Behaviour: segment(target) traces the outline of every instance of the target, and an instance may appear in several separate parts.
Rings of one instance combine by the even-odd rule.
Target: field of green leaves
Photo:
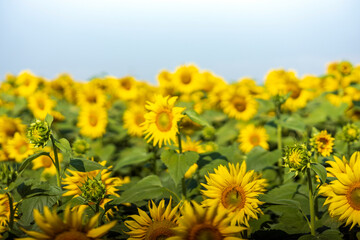
[[[292,70],[277,69],[268,71],[262,85],[249,77],[228,84],[222,77],[193,65],[183,65],[172,71],[164,70],[158,73],[156,86],[129,76],[120,78],[112,76],[95,77],[86,82],[74,80],[70,75],[64,73],[51,81],[25,70],[17,75],[7,74],[0,85],[0,239],[29,239],[82,240],[105,239],[188,240],[282,239],[360,239],[360,151],[360,65],[356,66],[346,61],[330,63],[322,76],[309,75],[299,76]]]

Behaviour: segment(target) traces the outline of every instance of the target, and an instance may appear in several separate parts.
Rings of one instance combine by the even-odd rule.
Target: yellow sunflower
[[[77,104],[81,107],[83,107],[89,105],[96,105],[99,107],[104,107],[107,99],[105,94],[102,90],[98,88],[93,84],[88,83],[81,86],[83,87],[78,91],[77,98]]]
[[[77,126],[80,128],[80,134],[94,139],[100,137],[104,135],[106,131],[106,127],[108,122],[108,116],[107,111],[105,108],[99,107],[95,105],[89,105],[82,108],[79,113]]]
[[[189,93],[193,92],[197,90],[201,87],[202,77],[200,73],[199,74],[199,69],[194,65],[184,65],[177,68],[173,76],[174,84],[177,90],[184,93]]]
[[[6,194],[0,194],[0,233],[4,232],[7,228],[10,217],[10,206],[8,198]]]
[[[29,71],[22,71],[17,77],[15,81],[15,83],[18,87],[16,89],[16,94],[21,96],[26,97],[30,96],[37,90],[39,83],[39,79],[35,76]]]
[[[117,88],[116,94],[119,99],[127,101],[132,100],[137,98],[139,93],[138,88],[138,83],[134,77],[130,76],[128,76],[118,79],[116,88]]]
[[[165,239],[174,235],[174,232],[172,228],[176,227],[179,216],[179,204],[172,209],[171,206],[172,201],[170,197],[169,204],[165,208],[165,199],[161,200],[157,207],[153,201],[148,203],[148,208],[150,213],[150,217],[146,212],[138,208],[139,215],[133,215],[129,216],[134,220],[128,220],[123,223],[131,230],[129,232],[125,232],[131,237],[127,238],[130,240],[145,239],[145,240],[158,239]]]
[[[124,129],[125,127],[128,131],[129,135],[134,136],[141,137],[143,134],[144,129],[143,129],[142,125],[145,121],[145,117],[144,116],[146,112],[144,108],[135,104],[129,106],[127,110],[125,110],[123,117],[124,125]]]
[[[178,130],[178,122],[183,118],[182,112],[186,109],[181,107],[174,107],[175,102],[178,97],[173,97],[169,98],[169,96],[163,97],[160,95],[156,95],[154,103],[147,102],[146,108],[151,112],[145,113],[145,121],[142,125],[144,128],[145,139],[149,142],[153,140],[153,146],[159,145],[160,148],[164,144],[171,144],[171,141],[176,143],[176,135],[179,131]]]
[[[50,157],[44,155],[37,158],[32,161],[33,165],[32,169],[36,169],[43,168],[42,176],[46,179],[49,177],[56,175],[56,170],[55,166],[50,158]],[[54,157],[54,154],[51,148],[49,147],[44,147],[43,151],[49,152],[52,159],[56,159]],[[61,153],[58,153],[58,158],[61,163],[63,159],[63,157]]]
[[[186,141],[183,141],[182,139],[182,150],[183,152],[192,151],[199,153],[204,153],[205,151],[202,145],[201,146],[201,141],[192,141],[190,137],[188,136],[186,136]],[[198,168],[198,166],[195,162],[192,166],[191,165],[183,177],[187,178],[191,178]]]
[[[256,127],[252,124],[250,124],[245,127],[245,128],[241,130],[239,135],[238,140],[240,144],[239,148],[245,153],[247,153],[251,151],[254,147],[259,146],[266,150],[270,149],[269,148],[268,142],[269,136],[266,131],[264,127]]]
[[[24,135],[26,127],[26,125],[22,124],[21,119],[17,118],[10,118],[5,115],[0,117],[0,143],[4,144],[5,143],[10,139],[11,139],[16,135],[14,134],[18,132],[20,135]]]
[[[227,216],[227,212],[221,210],[215,206],[208,208],[200,205],[194,201],[191,202],[185,202],[181,210],[182,216],[178,222],[179,226],[174,228],[175,234],[176,235],[166,239],[171,240],[199,240],[203,239],[224,240],[232,240],[241,239],[239,236],[241,231],[245,230],[247,228],[238,226],[230,225],[230,220]]]
[[[223,110],[229,117],[234,118],[238,120],[242,120],[247,121],[251,119],[257,112],[257,103],[254,98],[242,91],[244,89],[231,87],[229,85],[229,88],[222,95],[221,102],[221,106]]]
[[[316,149],[313,149],[322,155],[323,157],[330,156],[331,152],[332,154],[334,142],[335,139],[331,137],[331,135],[327,133],[327,130],[324,130],[319,133],[313,136],[313,137],[311,140],[311,145]]]
[[[35,118],[42,120],[44,120],[47,114],[51,114],[56,104],[56,102],[50,98],[48,94],[44,92],[37,92],[28,97],[28,106]]]
[[[13,139],[9,140],[6,146],[5,147],[6,152],[8,153],[8,157],[15,160],[15,161],[20,163],[21,162],[27,157],[34,153],[33,150],[33,145],[28,142],[27,138],[17,132],[14,137]]]
[[[336,218],[340,221],[344,221],[346,225],[351,225],[351,229],[356,225],[360,226],[360,175],[358,174],[360,170],[360,152],[355,152],[351,157],[349,163],[344,156],[343,160],[334,156],[334,161],[326,161],[331,166],[327,168],[328,176],[336,178],[327,185],[320,187],[320,194],[321,194],[327,197],[324,205],[328,205],[328,209],[330,216]]]
[[[99,240],[112,228],[116,225],[116,221],[108,223],[96,228],[95,226],[98,224],[98,220],[100,213],[95,215],[88,221],[84,222],[83,216],[87,206],[82,206],[71,211],[69,205],[65,210],[63,220],[58,216],[55,209],[51,212],[46,205],[44,208],[44,216],[36,209],[34,209],[34,218],[37,225],[40,228],[41,232],[23,230],[29,237],[25,238],[21,238],[18,240],[43,240],[64,239],[71,240],[69,239],[88,240]]]
[[[64,186],[63,189],[68,190],[62,196],[72,196],[77,197],[81,195],[86,196],[93,194],[99,194],[95,191],[102,191],[101,196],[100,203],[100,207],[104,208],[105,204],[112,200],[103,198],[108,195],[112,195],[118,197],[120,197],[117,191],[119,190],[116,188],[131,181],[129,177],[122,178],[118,177],[110,177],[111,172],[110,167],[107,169],[90,171],[88,172],[82,172],[70,170],[67,170],[68,172],[62,182]],[[90,192],[84,192],[84,187],[94,182],[95,189],[86,189]],[[106,162],[105,160],[99,164],[105,166]],[[98,182],[96,177],[100,174],[100,178]],[[89,201],[93,204],[97,203]]]
[[[205,205],[211,207],[217,206],[220,212],[226,212],[231,220],[231,224],[243,224],[248,226],[248,220],[251,218],[258,218],[257,214],[262,213],[261,209],[258,206],[263,203],[259,201],[257,197],[264,192],[267,185],[266,180],[261,178],[253,170],[246,172],[246,164],[245,161],[240,165],[239,163],[235,165],[229,162],[229,168],[222,165],[215,169],[215,173],[210,173],[209,176],[205,176],[207,183],[201,185],[207,190],[202,190],[202,194],[208,198],[202,202]]]

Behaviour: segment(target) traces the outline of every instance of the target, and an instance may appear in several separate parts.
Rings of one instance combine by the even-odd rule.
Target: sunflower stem
[[[349,141],[347,144],[347,156],[349,160],[351,156],[351,144]]]
[[[186,186],[185,177],[183,176],[182,180],[181,184],[182,182],[182,192],[184,197],[186,198]],[[182,148],[181,137],[181,133],[179,133],[181,132],[177,133],[178,143],[179,149],[179,153],[182,154]]]
[[[13,199],[10,193],[8,191],[6,194],[8,198],[10,211],[9,222],[9,229],[12,230],[13,226],[15,213],[13,203]]]
[[[313,194],[312,181],[310,168],[307,168],[307,174],[309,189],[309,198],[310,216],[310,225],[311,235],[315,236],[315,212],[314,201]]]
[[[54,154],[55,160],[55,164],[57,179],[57,185],[58,185],[60,189],[62,189],[61,184],[61,178],[60,165],[59,161],[57,148],[55,144],[55,139],[51,133],[50,137],[52,142]]]

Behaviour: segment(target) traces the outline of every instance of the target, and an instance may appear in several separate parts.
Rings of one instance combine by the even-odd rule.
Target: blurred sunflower
[[[166,239],[171,240],[199,240],[204,239],[223,240],[232,240],[241,239],[239,236],[241,231],[245,230],[247,228],[238,226],[230,225],[230,220],[227,216],[227,212],[221,210],[215,206],[208,208],[200,205],[194,201],[191,202],[185,202],[181,210],[182,216],[178,222],[179,226],[174,228],[175,234],[176,235]]]
[[[117,80],[117,87],[116,85],[117,90],[116,93],[118,98],[126,101],[136,99],[138,96],[138,87],[137,89],[138,84],[135,78],[130,76],[126,76]]]
[[[349,162],[344,158],[342,160],[334,156],[335,161],[326,161],[331,167],[326,168],[330,177],[335,177],[335,180],[331,181],[328,185],[322,186],[321,185],[319,193],[327,197],[325,201],[324,205],[329,205],[328,208],[330,216],[336,218],[340,221],[344,221],[346,226],[351,224],[351,230],[356,225],[360,225],[360,175],[358,174],[360,171],[360,152],[355,152],[351,157]]]
[[[161,91],[164,95],[172,95],[175,89],[175,86],[173,80],[173,73],[170,72],[166,70],[162,70],[157,76],[157,78]]]
[[[16,91],[16,94],[21,96],[26,97],[30,96],[37,90],[39,83],[39,79],[35,76],[29,71],[22,71],[16,78],[15,83],[17,87],[15,91]]]
[[[106,103],[107,99],[105,94],[102,89],[97,88],[94,84],[88,83],[81,86],[83,87],[78,91],[77,98],[77,103],[80,107],[84,107],[90,105],[95,105],[99,107],[104,107]]]
[[[95,138],[101,137],[106,131],[106,127],[108,122],[108,116],[107,111],[105,108],[99,107],[96,105],[89,105],[82,108],[81,109],[78,117],[78,121],[77,125],[80,129],[80,133],[84,136],[86,136],[94,139]]]
[[[77,197],[81,195],[86,198],[92,204],[96,204],[95,200],[100,202],[100,207],[104,208],[105,204],[112,200],[104,197],[111,195],[118,197],[121,196],[116,192],[118,191],[117,187],[119,187],[131,181],[129,177],[122,178],[118,177],[110,177],[111,172],[110,167],[102,170],[97,170],[86,172],[82,172],[70,170],[67,170],[68,172],[62,182],[64,186],[63,189],[67,190],[62,196],[72,196]],[[105,167],[106,161],[99,163]]]
[[[310,143],[314,148],[314,150],[321,154],[323,157],[330,156],[331,152],[332,154],[334,142],[335,139],[331,137],[331,135],[327,133],[327,130],[324,130],[317,134],[316,134],[311,138]]]
[[[202,190],[202,194],[207,198],[203,202],[204,205],[211,207],[218,207],[220,213],[227,213],[227,214],[231,220],[231,225],[242,224],[249,226],[248,221],[251,218],[258,218],[257,214],[262,213],[261,209],[258,206],[263,203],[259,201],[257,197],[264,192],[267,185],[266,179],[260,178],[253,170],[246,172],[246,165],[245,161],[240,165],[238,162],[236,165],[229,163],[229,168],[222,165],[215,169],[215,173],[210,173],[209,176],[205,176],[207,182],[201,185],[207,190]]]
[[[55,209],[51,212],[47,206],[44,207],[44,216],[36,209],[34,209],[34,218],[37,225],[42,232],[30,231],[22,229],[26,234],[31,236],[26,238],[19,238],[19,240],[36,240],[38,239],[45,240],[49,239],[64,240],[76,239],[81,240],[99,240],[112,228],[116,225],[116,221],[108,223],[96,228],[95,227],[98,223],[100,213],[96,214],[88,221],[84,224],[83,217],[84,219],[84,213],[87,206],[81,206],[73,211],[71,211],[69,205],[65,210],[63,220],[58,216]]]
[[[245,153],[246,153],[250,152],[253,148],[257,146],[261,146],[263,149],[268,150],[269,148],[268,142],[269,136],[266,131],[264,127],[256,127],[252,124],[250,124],[245,127],[245,128],[241,130],[239,135],[238,140],[240,144],[239,148]]]
[[[144,128],[145,139],[149,142],[153,139],[153,146],[159,145],[160,148],[164,144],[170,144],[172,140],[172,142],[176,142],[176,135],[179,131],[178,130],[178,122],[183,118],[182,112],[186,109],[181,107],[174,107],[175,102],[178,97],[173,97],[169,98],[169,96],[163,97],[160,95],[156,95],[154,103],[147,102],[146,108],[151,112],[145,113],[145,121],[142,125]]]
[[[5,115],[0,117],[0,143],[4,144],[5,143],[10,139],[12,139],[15,135],[15,133],[19,133],[20,135],[24,135],[26,127],[26,125],[22,124],[21,119],[19,118],[11,118]]]
[[[56,102],[50,98],[48,94],[44,92],[37,92],[28,97],[28,107],[31,111],[36,119],[44,120],[47,114],[51,114],[56,104]]]
[[[177,222],[179,217],[179,204],[172,209],[171,206],[172,201],[171,197],[168,204],[165,208],[165,199],[161,200],[158,206],[152,201],[148,203],[148,207],[150,214],[150,218],[147,213],[142,210],[138,208],[139,215],[133,215],[129,216],[134,220],[128,220],[123,223],[131,230],[126,234],[130,235],[129,240],[146,239],[165,239],[174,235],[174,231],[173,228],[177,226]]]
[[[194,65],[184,65],[177,68],[173,76],[173,79],[176,90],[185,93],[190,93],[195,91],[199,89],[201,85],[202,79],[202,77],[200,73],[199,74],[199,69]]]
[[[130,105],[125,111],[123,116],[124,126],[128,131],[129,135],[134,136],[141,137],[143,134],[144,129],[143,129],[142,125],[145,121],[145,117],[144,116],[146,112],[144,108],[135,104]]]
[[[245,93],[242,89],[231,87],[229,87],[227,91],[225,91],[222,95],[221,102],[221,106],[224,112],[225,113],[230,117],[239,120],[247,121],[251,119],[257,112],[257,102],[250,96]]]
[[[51,158],[47,156],[45,155],[40,156],[32,161],[33,165],[32,169],[37,170],[35,169],[43,168],[42,176],[45,180],[49,177],[56,175],[56,169],[51,159],[55,159],[54,156],[54,154],[51,148],[49,147],[44,147],[43,151],[49,152],[51,157]],[[61,163],[63,159],[63,155],[60,153],[58,153],[58,158]]]
[[[16,131],[14,138],[8,141],[7,145],[5,147],[6,152],[8,153],[8,157],[15,160],[15,161],[20,163],[21,162],[27,157],[34,153],[32,144],[30,144],[27,140],[27,138],[17,132]]]

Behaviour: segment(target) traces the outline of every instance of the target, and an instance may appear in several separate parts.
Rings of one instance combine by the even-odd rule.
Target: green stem
[[[12,230],[13,226],[15,213],[13,203],[13,199],[10,193],[8,191],[6,194],[8,198],[10,211],[9,222],[9,229]]]
[[[351,156],[351,144],[349,141],[347,144],[347,156],[349,160]]]
[[[277,139],[278,149],[280,152],[282,156],[282,127],[278,122],[277,129]],[[279,169],[282,165],[282,159],[281,157],[278,161],[278,163]]]
[[[183,175],[182,180],[182,192],[184,197],[186,198],[186,187],[185,178]],[[181,136],[180,131],[177,135],[178,139],[179,151],[180,154],[182,154],[182,149]]]
[[[178,139],[179,151],[180,155],[182,152],[182,148],[181,135],[179,132],[177,135]]]
[[[57,148],[55,144],[55,139],[51,133],[50,137],[52,142],[54,154],[55,160],[55,166],[57,174],[57,183],[60,189],[62,189],[61,184],[61,178],[60,165],[59,161]]]
[[[315,236],[315,213],[314,202],[313,195],[312,180],[311,175],[310,168],[307,168],[307,174],[309,189],[309,198],[310,216],[310,220],[311,228],[310,226],[311,234],[311,235]]]

